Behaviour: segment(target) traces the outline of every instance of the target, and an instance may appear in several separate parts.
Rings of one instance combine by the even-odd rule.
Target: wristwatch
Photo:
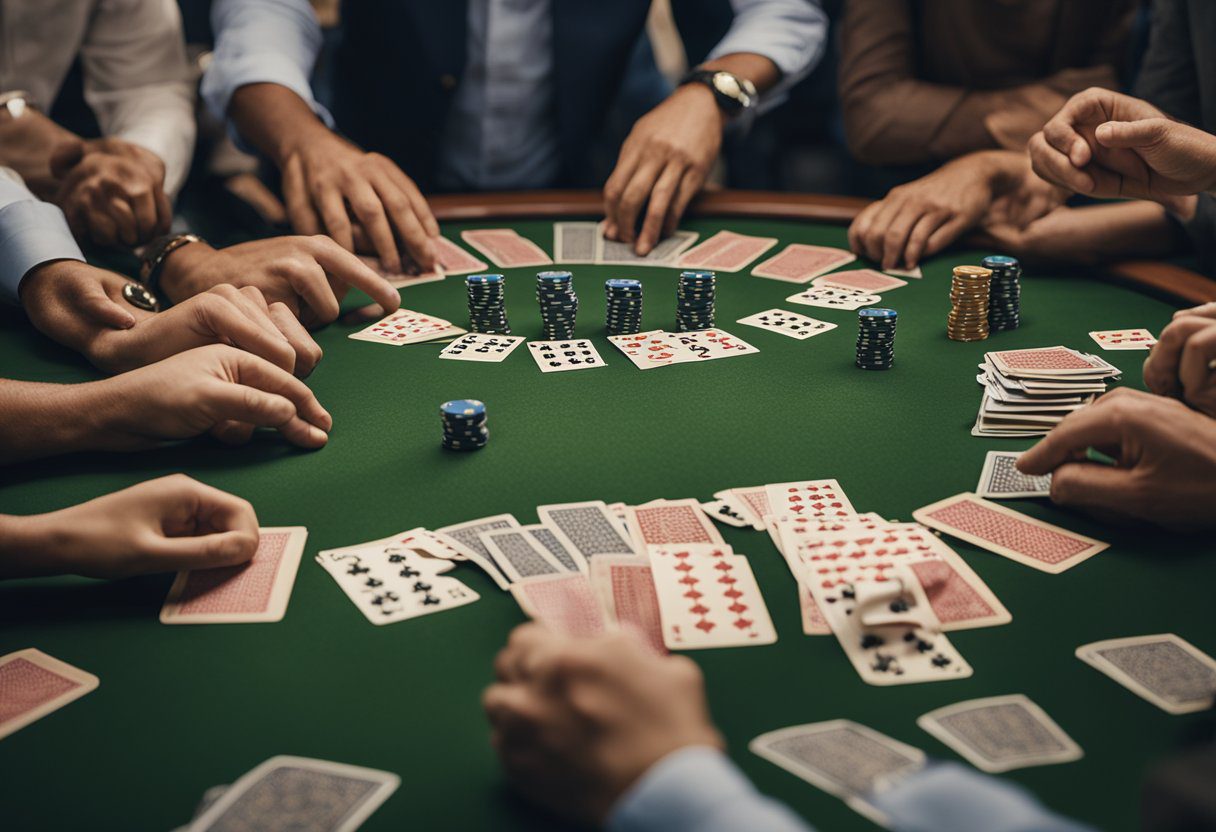
[[[20,118],[25,114],[27,109],[35,108],[35,103],[31,94],[24,90],[14,90],[0,93],[0,112],[7,112],[13,121]]]
[[[726,71],[694,68],[681,79],[680,84],[699,83],[706,85],[713,91],[716,103],[726,116],[733,117],[754,109],[758,102],[757,90],[751,81]]]
[[[146,245],[139,253],[141,262],[140,271],[140,280],[147,289],[155,293],[158,287],[163,266],[170,254],[186,245],[196,242],[204,242],[201,237],[193,234],[185,233],[166,235],[155,239]]]

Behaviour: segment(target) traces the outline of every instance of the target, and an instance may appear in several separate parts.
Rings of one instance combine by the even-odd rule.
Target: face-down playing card
[[[633,542],[627,539],[616,519],[603,501],[586,501],[588,502],[545,505],[536,507],[537,514],[543,525],[549,527],[560,542],[583,564],[580,568],[585,570],[587,564],[599,556],[630,556],[637,553]]]
[[[978,768],[991,773],[999,773],[1022,767],[1071,762],[1084,756],[1081,748],[1036,704],[1022,694],[964,701],[929,712],[917,720],[918,725],[954,750]]]
[[[596,635],[606,631],[605,619],[587,575],[583,572],[548,575],[522,579],[511,586],[511,591],[521,609],[531,618],[544,624],[556,632],[576,637]]]
[[[1144,699],[1170,714],[1182,714],[1203,711],[1211,708],[1216,694],[1216,660],[1175,634],[1159,634],[1107,640],[1083,645],[1076,649],[1076,656]]]
[[[0,739],[11,734],[96,689],[100,683],[97,677],[50,656],[34,648],[27,648],[0,657]]]

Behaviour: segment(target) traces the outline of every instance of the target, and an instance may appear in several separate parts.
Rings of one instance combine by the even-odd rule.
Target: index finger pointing
[[[400,296],[390,283],[361,261],[358,257],[341,247],[329,238],[319,236],[313,238],[309,250],[320,266],[330,275],[355,288],[362,290],[374,300],[388,313],[395,311],[400,306]]]
[[[1039,443],[1019,457],[1016,463],[1017,469],[1025,474],[1038,475],[1049,473],[1061,465],[1074,459],[1088,447],[1118,445],[1122,436],[1115,408],[1090,405],[1069,415],[1047,434]]]

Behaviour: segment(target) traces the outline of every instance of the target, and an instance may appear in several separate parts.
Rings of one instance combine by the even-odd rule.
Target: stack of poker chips
[[[1017,329],[1020,322],[1020,283],[1021,269],[1017,258],[998,256],[985,257],[981,262],[982,267],[991,270],[992,274],[989,295],[988,323],[990,333]]]
[[[680,273],[677,291],[677,319],[678,331],[683,332],[714,328],[716,275],[713,271],[685,271]]]
[[[502,274],[480,274],[466,276],[466,282],[470,323],[470,329],[476,333],[511,334],[504,306],[505,290],[505,280]]]
[[[989,334],[989,295],[992,271],[982,267],[965,265],[954,268],[950,295],[952,308],[948,316],[947,333],[950,339],[958,341],[974,341],[986,339]]]
[[[866,308],[858,311],[859,332],[856,347],[856,367],[869,370],[887,370],[892,367],[894,356],[894,347],[898,314],[896,310],[885,308]]]
[[[633,279],[610,279],[605,282],[606,304],[606,327],[608,336],[636,334],[641,331],[643,292],[641,281]]]
[[[467,399],[460,399],[444,402],[441,406],[441,417],[443,425],[442,446],[449,450],[462,451],[483,448],[488,442],[488,430],[486,426],[486,408],[482,401]]]
[[[537,296],[542,322],[543,338],[547,340],[564,340],[573,338],[578,305],[578,300],[573,288],[573,277],[570,271],[546,271],[537,273]]]

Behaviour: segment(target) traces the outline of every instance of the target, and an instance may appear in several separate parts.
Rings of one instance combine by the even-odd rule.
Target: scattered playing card
[[[1148,329],[1136,329],[1101,331],[1089,331],[1089,336],[1105,350],[1148,350],[1156,343],[1156,339]]]
[[[455,243],[444,237],[440,236],[435,238],[435,250],[439,265],[444,275],[459,275],[485,272],[489,268],[486,263],[474,257]]]
[[[660,655],[668,652],[664,644],[660,608],[649,562],[639,557],[601,556],[591,561],[591,582],[610,625],[615,628],[630,630],[642,637],[647,645]]]
[[[411,261],[403,260],[401,271],[395,272],[390,272],[383,267],[378,257],[366,256],[360,256],[359,259],[366,265],[387,281],[395,288],[399,289],[425,283],[443,281],[445,274],[440,266],[429,272],[423,272],[417,264]]]
[[[497,363],[506,359],[516,347],[526,339],[520,336],[503,335],[484,333],[469,333],[460,337],[445,347],[439,354],[439,358],[468,361]]]
[[[548,265],[552,263],[550,257],[532,241],[521,236],[513,229],[479,229],[463,231],[461,235],[462,240],[490,259],[496,265],[503,268],[526,267]]]
[[[777,635],[747,558],[733,553],[730,547],[712,544],[695,544],[683,546],[652,546],[649,551],[650,563],[661,614],[664,642],[669,649],[677,650],[760,645],[775,643]]]
[[[1210,709],[1216,696],[1216,660],[1174,634],[1159,634],[1101,641],[1080,646],[1074,651],[1077,657],[1156,706],[1171,714],[1193,713]]]
[[[250,562],[236,566],[178,572],[160,613],[160,621],[165,624],[236,623],[277,622],[284,618],[307,536],[305,527],[261,528],[258,548]]]
[[[398,345],[418,343],[449,336],[463,334],[464,330],[457,327],[447,320],[406,309],[398,310],[364,329],[349,335],[351,339]]]
[[[698,232],[677,230],[671,235],[659,241],[647,255],[643,256],[636,254],[633,249],[633,243],[614,241],[602,236],[602,223],[597,251],[597,263],[612,265],[647,266],[658,266],[673,267],[681,254],[699,238]]]
[[[711,518],[730,526],[737,527],[751,527],[751,522],[735,505],[724,499],[719,499],[701,503],[702,510]]]
[[[982,499],[971,493],[962,493],[914,511],[912,516],[921,523],[1028,566],[1053,574],[1061,573],[1105,549],[1110,545],[1019,513],[1000,505]]]
[[[544,624],[559,633],[574,636],[587,636],[599,634],[607,630],[604,618],[587,575],[581,572],[526,578],[512,585],[511,591],[522,610],[531,618]]]
[[[472,561],[485,571],[501,589],[509,589],[510,583],[480,538],[482,532],[521,528],[519,522],[509,513],[468,521],[438,529],[436,532],[447,537],[451,545],[459,551],[463,556]]]
[[[567,222],[554,224],[554,262],[561,264],[595,264],[598,259],[599,242],[601,238],[599,222]]]
[[[816,285],[785,299],[787,302],[815,307],[853,310],[880,302],[881,296],[874,294],[870,294],[849,289],[844,289],[831,286],[822,286]]]
[[[632,556],[636,554],[633,544],[623,533],[615,518],[602,500],[577,503],[555,504],[538,506],[536,510],[541,523],[551,529],[556,537],[581,565],[580,569],[585,571],[588,563],[601,556]]]
[[[1051,483],[1051,474],[1036,476],[1023,474],[1015,468],[1016,460],[1021,456],[1021,452],[988,451],[976,491],[977,496],[995,499],[1004,499],[1046,497],[1050,495]]]
[[[575,339],[566,341],[529,341],[528,346],[535,361],[542,372],[546,373],[602,367],[605,363],[590,340],[583,339]]]
[[[0,740],[96,689],[100,683],[97,677],[50,656],[34,648],[29,648],[10,653],[0,658]]]
[[[836,328],[836,324],[818,320],[797,313],[775,308],[737,320],[737,323],[748,325],[782,334],[800,340],[804,340]]]
[[[750,273],[755,276],[795,283],[806,283],[821,275],[854,261],[857,257],[849,251],[837,248],[800,244],[791,244],[780,253],[755,267]]]
[[[842,272],[824,276],[815,280],[815,286],[828,286],[870,293],[880,293],[907,285],[907,281],[870,269],[861,269]]]
[[[1052,347],[987,352],[986,357],[1002,374],[1021,377],[1036,377],[1052,379],[1058,376],[1091,375],[1112,371],[1117,374],[1118,369],[1099,358],[1061,346]]]
[[[618,348],[637,367],[643,370],[693,360],[693,356],[680,341],[677,335],[659,330],[655,330],[650,332],[609,336],[608,341]]]
[[[757,348],[723,330],[717,329],[706,329],[675,334],[676,340],[691,357],[689,361],[710,360],[760,352]]]
[[[1014,694],[966,701],[934,710],[918,718],[917,724],[983,771],[997,773],[1032,766],[1072,762],[1084,756],[1081,748],[1036,704],[1022,694]]]
[[[884,273],[897,277],[919,279],[923,278],[922,270],[919,265],[911,269],[898,269],[892,268],[883,270]]]
[[[771,514],[776,517],[787,515],[823,518],[845,521],[856,519],[857,514],[843,490],[834,478],[806,481],[769,484],[766,489]]]
[[[354,832],[399,786],[401,779],[394,773],[301,757],[277,756],[266,761],[244,775],[204,812],[191,822],[188,832],[229,832],[233,830],[292,830],[296,832]]]
[[[723,545],[724,541],[712,523],[705,515],[695,499],[683,499],[627,508],[627,520],[635,535],[635,550],[640,553],[648,552],[648,546],[661,546],[701,544]]]
[[[562,542],[551,528],[543,524],[536,524],[522,527],[525,531],[529,532],[537,543],[549,553],[551,557],[561,564],[564,570],[572,572],[580,571],[586,568],[586,564]]]
[[[491,554],[495,563],[499,565],[507,579],[513,583],[527,578],[545,575],[561,574],[567,571],[533,536],[522,528],[483,532],[479,535],[482,543]]]
[[[428,556],[390,541],[319,552],[315,559],[331,576],[348,597],[372,624],[380,626],[466,605],[479,599],[479,595],[456,579],[443,574],[453,568],[455,562]]]
[[[779,242],[776,238],[755,237],[724,230],[717,233],[684,253],[679,262],[679,266],[684,269],[705,269],[723,272],[735,272],[740,271]]]

